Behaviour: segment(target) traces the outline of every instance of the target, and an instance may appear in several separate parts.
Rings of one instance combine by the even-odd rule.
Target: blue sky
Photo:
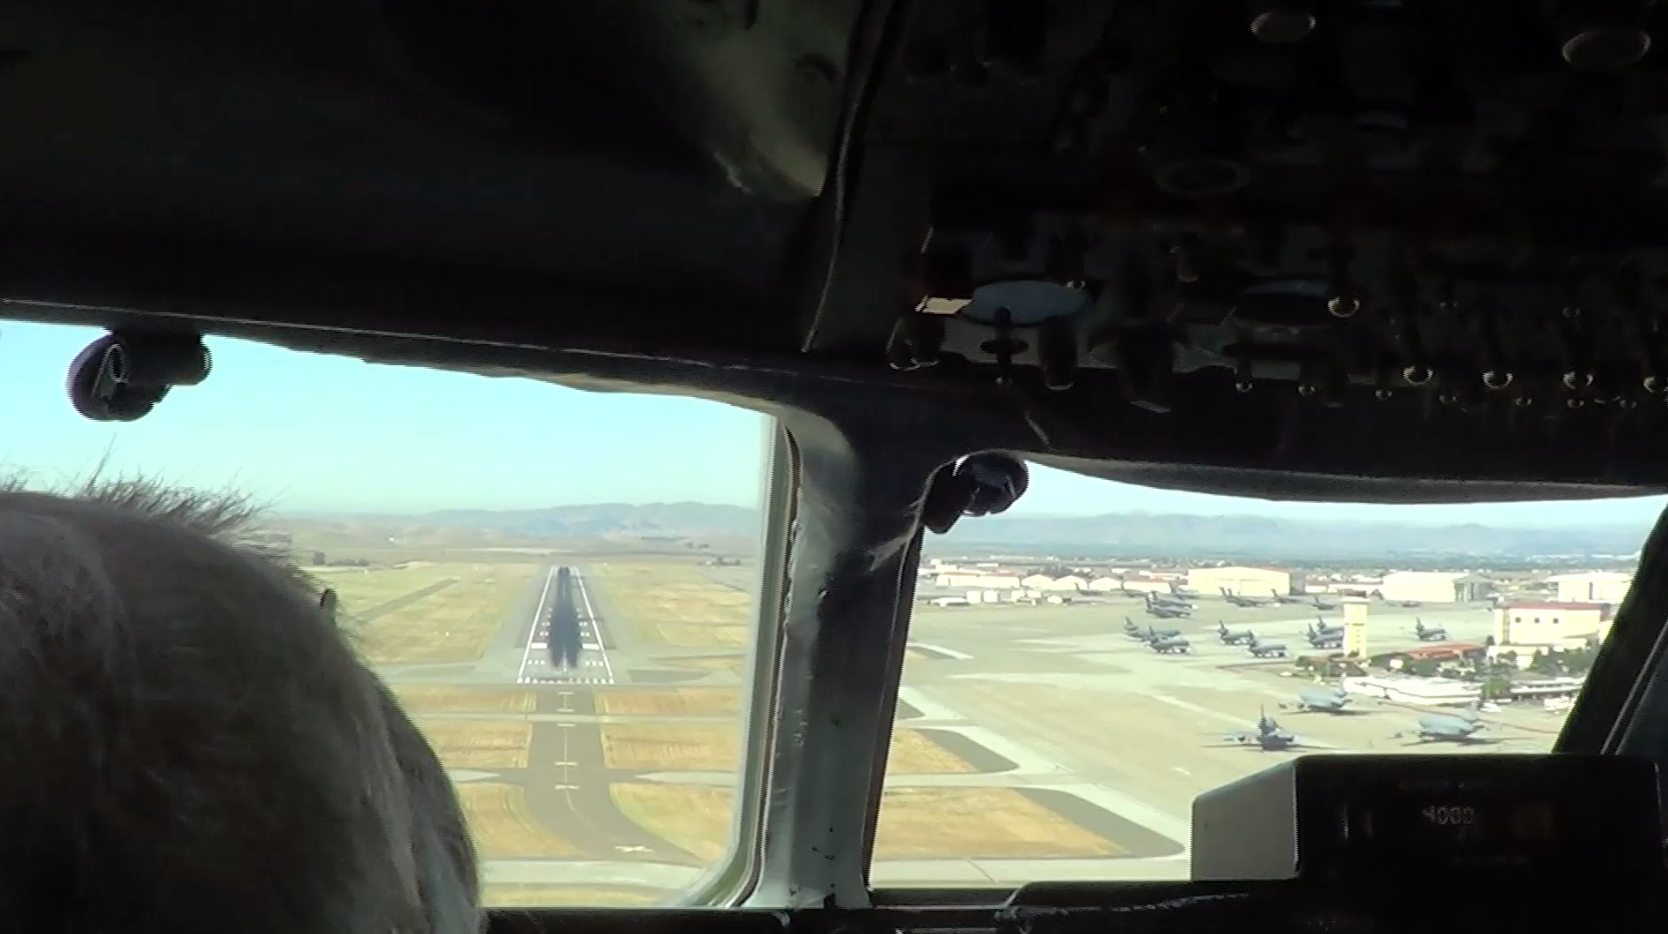
[[[68,363],[99,331],[0,321],[0,467],[30,470],[46,482],[75,479],[107,457],[112,472],[141,471],[193,486],[237,486],[283,509],[303,511],[418,511],[437,508],[524,508],[571,503],[693,500],[755,505],[761,484],[766,423],[760,415],[701,400],[582,392],[533,381],[368,364],[348,358],[304,354],[257,344],[210,339],[215,369],[201,386],[175,390],[149,417],[128,424],[92,423],[75,414],[62,389]],[[1297,517],[1552,525],[1644,521],[1662,509],[1662,500],[1501,506],[1411,507],[1275,503],[1152,490],[1037,468],[1029,492],[1014,514],[1078,515],[1131,510],[1209,514],[1248,513]]]

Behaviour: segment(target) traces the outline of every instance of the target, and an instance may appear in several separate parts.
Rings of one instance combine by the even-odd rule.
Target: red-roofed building
[[[1411,660],[1429,659],[1444,660],[1455,660],[1474,655],[1480,655],[1486,651],[1486,647],[1480,644],[1463,642],[1448,642],[1446,643],[1427,644],[1393,653]]]

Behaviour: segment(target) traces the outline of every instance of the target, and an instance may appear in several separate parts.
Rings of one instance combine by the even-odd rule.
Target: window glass
[[[871,879],[876,886],[1012,886],[1045,879],[1186,879],[1190,805],[1196,795],[1305,752],[1534,752],[1548,750],[1610,624],[1662,499],[1437,507],[1285,503],[1136,488],[1035,467],[1026,498],[1006,515],[963,520],[949,535],[926,539],[877,830]],[[1513,629],[1507,622],[1554,610],[1560,625]]]
[[[534,380],[381,365],[212,338],[213,372],[200,386],[175,389],[148,417],[132,423],[94,423],[76,415],[63,391],[68,364],[100,331],[9,323],[0,332],[0,385],[7,401],[1,467],[39,487],[62,488],[96,473],[247,493],[268,508],[245,538],[292,559],[339,594],[340,617],[435,746],[462,797],[482,858],[488,905],[645,905],[672,902],[728,854],[754,610],[770,422],[758,413],[676,397],[581,392]]]

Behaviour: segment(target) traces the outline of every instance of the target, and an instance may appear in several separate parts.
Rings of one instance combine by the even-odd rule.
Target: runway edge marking
[[[543,616],[544,607],[555,578],[556,568],[552,566],[548,569],[547,577],[536,605],[526,645],[518,671],[518,683],[528,683],[529,679],[527,673],[528,663],[532,653],[538,628]]]
[[[586,617],[590,621],[592,633],[597,642],[597,651],[606,670],[606,684],[614,684],[615,676],[608,655],[607,650],[603,647],[597,620],[585,580],[584,574],[576,571],[574,576],[579,588],[581,598],[584,602]]]

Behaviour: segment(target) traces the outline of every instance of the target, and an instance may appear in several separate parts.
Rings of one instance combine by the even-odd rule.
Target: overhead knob
[[[1550,0],[1547,6],[1548,19],[1557,35],[1562,56],[1572,66],[1583,71],[1611,71],[1633,65],[1643,59],[1650,49],[1653,39],[1644,26],[1649,8],[1654,5],[1654,0]]]
[[[1647,54],[1651,45],[1651,35],[1639,27],[1594,25],[1574,32],[1564,40],[1561,50],[1562,55],[1568,63],[1581,70],[1598,71],[1616,70],[1637,63]]]
[[[1249,21],[1250,32],[1260,41],[1271,44],[1288,44],[1301,41],[1312,33],[1316,25],[1316,19],[1308,3],[1297,0],[1252,0]]]

